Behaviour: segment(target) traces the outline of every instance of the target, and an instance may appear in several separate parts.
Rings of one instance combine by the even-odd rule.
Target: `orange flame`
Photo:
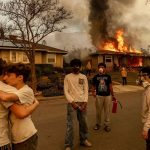
[[[123,29],[118,29],[120,30],[117,30],[114,38],[116,41],[116,42],[111,40],[103,41],[100,46],[100,49],[113,51],[120,52],[135,53],[142,53],[141,50],[136,50],[138,49],[133,48],[126,43],[125,42],[123,35],[124,34]]]

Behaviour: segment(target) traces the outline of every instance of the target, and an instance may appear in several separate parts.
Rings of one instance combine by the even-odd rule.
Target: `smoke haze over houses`
[[[125,32],[125,37],[131,42],[133,46],[139,49],[142,47],[145,48],[150,44],[150,29],[149,25],[150,19],[150,4],[146,5],[146,0],[112,0],[93,0],[89,1],[85,0],[59,0],[67,9],[72,11],[73,15],[73,19],[66,21],[67,28],[62,33],[58,34],[59,33],[53,34],[48,36],[47,41],[49,45],[53,44],[57,46],[61,46],[61,48],[66,48],[68,49],[72,47],[79,46],[77,47],[83,46],[87,47],[88,46],[96,45],[102,38],[113,37],[117,28],[123,28]]]

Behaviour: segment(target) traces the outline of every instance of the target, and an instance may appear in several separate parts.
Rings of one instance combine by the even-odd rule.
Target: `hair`
[[[150,66],[146,67],[143,67],[141,70],[142,74],[147,74],[149,77],[150,79]]]
[[[78,59],[73,59],[72,61],[71,59],[70,66],[73,67],[77,66],[81,67],[81,61]]]
[[[98,67],[103,66],[105,68],[106,68],[106,64],[104,63],[100,63],[99,62]]]
[[[16,64],[12,64],[8,65],[5,71],[7,73],[15,73],[16,75],[17,76],[22,75],[23,77],[23,82],[26,83],[29,78],[31,71],[30,67],[25,65],[26,64],[18,63]]]
[[[0,60],[0,76],[3,75],[4,71],[5,68],[7,64],[6,61],[4,61],[1,57]]]

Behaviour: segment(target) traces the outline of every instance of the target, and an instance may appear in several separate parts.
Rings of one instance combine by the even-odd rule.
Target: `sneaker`
[[[93,129],[95,130],[99,130],[100,129],[100,125],[98,124],[96,124]]]
[[[87,147],[91,147],[92,145],[87,139],[82,143],[80,145]]]
[[[108,126],[105,126],[104,129],[106,132],[110,132],[111,130],[112,129]]]
[[[65,150],[71,150],[71,148],[70,147],[66,147]]]

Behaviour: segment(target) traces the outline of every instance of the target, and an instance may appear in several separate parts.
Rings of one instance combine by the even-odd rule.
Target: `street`
[[[95,109],[94,98],[91,96],[89,96],[88,111],[88,117],[89,135],[89,139],[92,143],[93,146],[90,148],[86,148],[79,145],[78,124],[76,120],[75,129],[74,150],[86,150],[84,149],[91,150],[145,150],[145,142],[141,136],[142,125],[141,120],[141,114],[142,94],[143,90],[135,90],[137,91],[119,92],[115,94],[117,99],[123,104],[123,110],[118,105],[118,109],[116,114],[111,113],[111,132],[108,133],[103,130],[103,128],[97,131],[92,130],[95,123]],[[56,98],[54,99],[49,99],[40,101],[40,105],[38,109],[33,113],[33,119],[36,126],[38,130],[39,139],[38,150],[64,150],[64,141],[66,125],[66,102],[64,98]]]

